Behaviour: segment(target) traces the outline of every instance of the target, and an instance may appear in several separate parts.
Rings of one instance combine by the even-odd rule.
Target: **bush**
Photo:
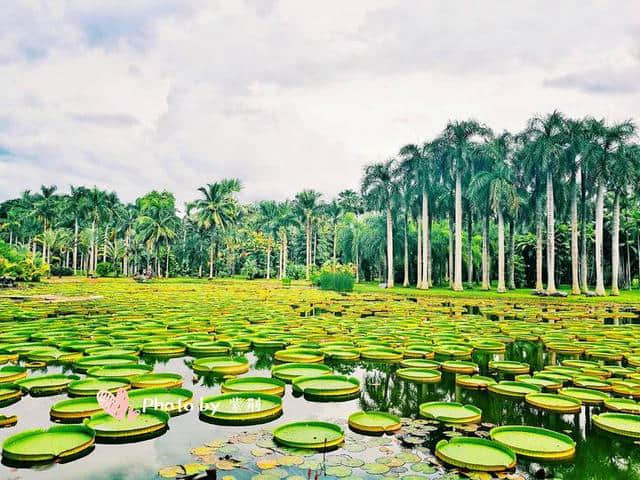
[[[68,267],[67,267],[53,266],[55,267],[51,267],[51,275],[60,277],[65,276],[72,276],[73,274],[73,269]]]
[[[96,270],[96,274],[100,277],[105,277],[113,273],[113,266],[111,263],[107,262],[101,262],[97,264]]]
[[[253,258],[247,258],[240,272],[242,276],[249,280],[256,279],[254,278],[264,277],[264,272],[259,268],[255,259]]]
[[[352,291],[355,280],[355,277],[353,273],[353,266],[349,265],[333,264],[329,261],[317,272],[314,273],[312,277],[312,283],[324,290],[332,290],[341,292]]]
[[[286,277],[282,279],[282,282],[283,286],[291,286],[292,282],[292,279],[290,277]]]
[[[41,257],[34,257],[27,249],[19,249],[9,245],[0,239],[0,279],[4,279],[16,281],[39,281],[42,276],[46,275],[49,271],[49,265],[43,262]]]
[[[322,272],[319,277],[319,285],[322,290],[332,290],[340,292],[345,292],[352,291],[353,289],[355,279],[351,274],[340,272],[335,273],[327,272]]]
[[[300,280],[305,279],[306,273],[306,269],[305,265],[293,264],[287,264],[287,277],[293,280]]]

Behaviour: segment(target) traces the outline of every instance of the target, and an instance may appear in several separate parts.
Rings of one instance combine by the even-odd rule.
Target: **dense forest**
[[[610,123],[592,118],[570,119],[557,112],[531,119],[521,133],[497,132],[474,120],[449,122],[438,137],[422,144],[405,144],[391,159],[365,166],[359,188],[343,191],[332,200],[313,190],[303,190],[288,200],[242,204],[236,199],[243,186],[239,179],[223,179],[204,185],[194,193],[194,200],[179,207],[172,193],[152,191],[130,203],[122,203],[115,192],[74,185],[64,194],[55,186],[45,186],[0,204],[0,233],[5,271],[19,254],[38,264],[49,264],[51,275],[133,275],[144,270],[159,276],[231,276],[308,279],[319,266],[331,263],[351,264],[358,280],[373,280],[427,288],[440,284],[459,291],[467,287],[504,290],[529,286],[542,293],[556,294],[559,284],[569,285],[572,294],[617,294],[619,288],[632,288],[640,277],[640,199],[636,187],[640,174],[640,151],[633,122]]]

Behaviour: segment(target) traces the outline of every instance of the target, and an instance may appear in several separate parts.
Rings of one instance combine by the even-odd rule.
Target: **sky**
[[[601,116],[612,122],[637,118],[640,111],[640,1],[604,1],[348,0],[161,0],[17,0],[3,2],[0,18],[0,201],[14,197],[26,189],[37,190],[41,184],[96,186],[118,193],[122,201],[130,201],[152,189],[174,191],[179,204],[197,197],[197,187],[223,178],[238,177],[243,185],[241,201],[290,198],[304,188],[317,189],[327,201],[345,188],[357,189],[364,164],[393,158],[403,144],[427,141],[440,133],[449,120],[475,118],[498,131],[523,129],[529,117],[558,109],[571,117]]]

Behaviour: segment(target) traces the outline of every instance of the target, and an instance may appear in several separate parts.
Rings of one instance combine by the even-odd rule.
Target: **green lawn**
[[[534,301],[557,303],[561,302],[578,303],[600,303],[623,304],[640,304],[640,290],[621,290],[619,296],[592,297],[570,295],[564,298],[556,297],[539,297],[531,294],[532,289],[521,289],[511,290],[506,293],[500,294],[494,290],[488,291],[482,291],[478,285],[473,289],[466,289],[461,292],[455,292],[447,288],[435,287],[428,290],[420,290],[413,287],[407,287],[397,286],[391,289],[384,290],[378,287],[378,283],[370,282],[357,283],[353,291],[361,293],[371,293],[390,292],[396,294],[416,296],[425,296],[439,298],[473,299],[478,300],[485,299],[489,300],[518,301]],[[560,289],[569,293],[570,289],[565,287]]]

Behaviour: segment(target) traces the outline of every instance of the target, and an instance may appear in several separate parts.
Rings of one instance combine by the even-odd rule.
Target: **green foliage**
[[[101,262],[97,264],[96,271],[97,275],[101,277],[105,277],[108,276],[113,273],[113,266],[111,263],[107,262]]]
[[[51,275],[54,276],[60,277],[65,276],[72,276],[73,274],[73,269],[68,267],[56,266],[52,266],[51,269]]]
[[[318,286],[323,290],[332,290],[342,292],[352,291],[354,286],[355,278],[353,271],[354,267],[350,265],[333,264],[332,262],[327,262],[322,268],[312,276],[312,281],[314,285]]]
[[[245,262],[241,270],[241,275],[243,275],[246,279],[251,280],[257,278],[264,277],[265,275],[264,271],[259,268],[255,259],[250,257]]]
[[[49,265],[43,262],[42,257],[34,257],[28,250],[15,248],[0,240],[0,279],[8,279],[16,281],[39,281],[42,276],[46,275],[49,271]]]
[[[300,264],[287,264],[287,275],[290,279],[295,280],[300,280],[305,278],[305,266]]]

